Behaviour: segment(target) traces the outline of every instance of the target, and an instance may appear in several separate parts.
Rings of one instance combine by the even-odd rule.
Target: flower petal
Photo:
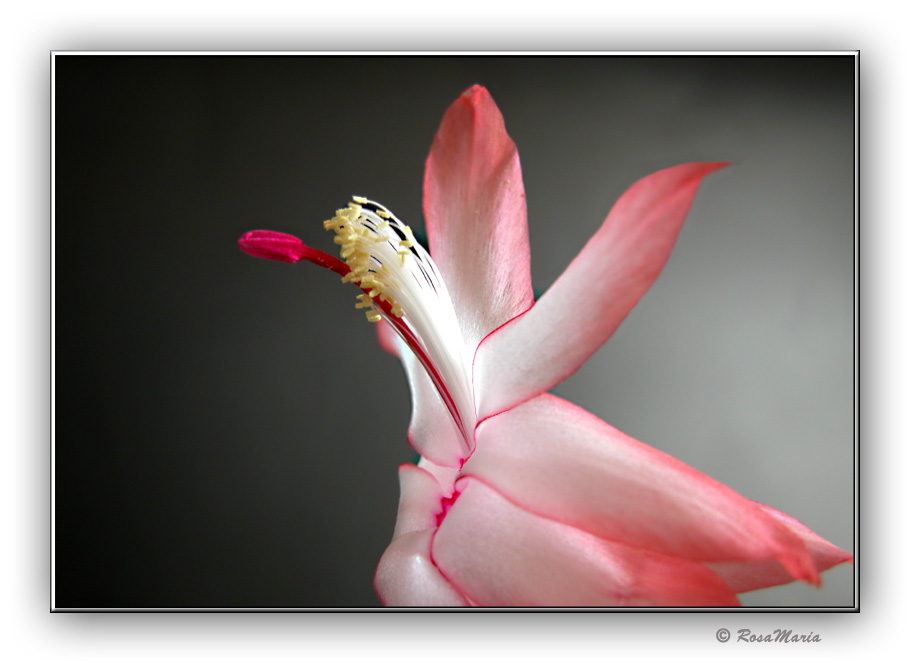
[[[466,344],[472,349],[489,332],[530,307],[533,302],[525,197],[516,146],[506,132],[502,115],[485,88],[474,85],[449,107],[434,139],[426,165],[424,184],[424,209],[431,254],[443,276],[454,305]]]
[[[470,600],[480,605],[499,606],[591,606],[623,605],[682,606],[739,605],[735,595],[720,578],[700,564],[639,550],[603,540],[583,531],[530,513],[516,506],[479,480],[466,479],[458,482],[461,494],[441,525],[432,544],[433,558],[441,571]]]
[[[418,461],[417,466],[432,475],[438,483],[441,489],[443,497],[447,499],[451,498],[455,490],[455,483],[460,474],[461,467],[449,467],[438,465],[429,460],[425,455]]]
[[[382,349],[400,359],[400,352],[399,343],[403,343],[398,335],[390,324],[383,319],[375,323],[375,327],[379,344]]]
[[[389,606],[453,607],[463,607],[471,605],[440,572],[431,559],[430,546],[434,531],[429,530],[409,532],[393,540],[381,558],[374,578],[374,587],[383,604]]]
[[[762,560],[776,558],[794,578],[817,582],[816,567],[801,538],[750,500],[679,461],[624,434],[582,409],[547,393],[481,423],[476,432],[476,450],[461,473],[479,477],[522,508],[613,541],[667,555],[703,562]]]
[[[442,499],[446,496],[437,480],[430,472],[410,464],[404,464],[399,467],[400,498],[396,523],[392,539],[416,531],[435,530],[438,524],[438,517],[443,511]]]
[[[789,583],[793,580],[789,573],[775,560],[762,560],[764,561],[710,563],[706,565],[721,577],[738,593]],[[801,539],[811,555],[818,570],[822,572],[844,562],[853,562],[853,555],[842,550],[819,536],[793,517],[762,504],[757,504],[768,514],[786,526]]]
[[[606,341],[658,276],[668,258],[702,178],[727,163],[690,163],[659,171],[637,182],[617,202],[601,227],[560,277],[544,294],[531,310],[501,327],[484,339],[477,350],[474,363],[475,394],[480,420],[546,391],[572,373]]]
[[[377,330],[380,346],[400,358],[408,380],[412,402],[412,411],[408,434],[408,442],[421,456],[425,456],[436,464],[448,467],[460,467],[471,452],[424,367],[407,345],[386,321],[379,321]]]

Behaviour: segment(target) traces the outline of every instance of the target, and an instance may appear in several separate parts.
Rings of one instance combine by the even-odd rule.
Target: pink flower
[[[325,225],[334,231],[345,263],[278,232],[254,231],[240,239],[241,248],[256,256],[291,262],[305,259],[337,272],[363,289],[359,305],[378,326],[380,345],[402,359],[414,401],[408,441],[423,456],[418,464],[400,466],[401,498],[393,539],[378,565],[375,587],[384,604],[418,606],[521,605],[609,605],[710,606],[738,605],[736,593],[801,580],[818,584],[820,572],[853,558],[787,515],[750,500],[680,462],[621,433],[593,415],[547,392],[573,372],[609,337],[661,272],[702,179],[726,163],[690,163],[662,170],[637,182],[619,199],[602,226],[560,277],[535,304],[531,282],[525,199],[517,151],[487,90],[475,85],[447,110],[426,162],[424,209],[432,257],[415,242],[409,229],[380,204],[358,197]]]

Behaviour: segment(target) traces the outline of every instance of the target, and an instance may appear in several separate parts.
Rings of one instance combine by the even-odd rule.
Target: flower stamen
[[[346,208],[337,210],[334,217],[324,222],[324,227],[335,232],[334,242],[340,246],[340,256],[351,270],[341,281],[357,284],[365,293],[358,296],[356,308],[363,309],[370,323],[386,319],[412,350],[424,366],[466,440],[470,443],[475,417],[466,351],[452,303],[440,274],[429,254],[416,240],[412,230],[381,204],[355,195]]]

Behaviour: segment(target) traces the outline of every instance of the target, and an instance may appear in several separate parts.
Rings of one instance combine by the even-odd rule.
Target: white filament
[[[452,416],[469,444],[476,419],[470,375],[470,362],[451,300],[441,275],[429,254],[415,239],[411,230],[381,204],[355,196],[348,207],[337,211],[334,218],[325,222],[326,228],[336,231],[336,243],[341,244],[341,256],[353,270],[343,279],[359,284],[368,294],[361,295],[359,307],[368,307],[367,316],[373,322],[385,316],[397,331],[397,325],[406,325],[421,347],[413,349],[418,356],[422,353],[437,371],[451,397],[458,412]],[[372,297],[388,302],[391,307],[392,317],[376,305]]]

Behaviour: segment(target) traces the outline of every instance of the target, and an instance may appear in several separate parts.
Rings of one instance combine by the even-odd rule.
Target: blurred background
[[[416,459],[405,438],[410,407],[404,372],[375,343],[374,330],[354,307],[356,290],[310,264],[287,265],[250,258],[236,248],[241,233],[258,227],[288,232],[327,252],[335,247],[320,223],[357,193],[380,201],[419,230],[423,163],[445,108],[474,82],[488,86],[520,151],[527,197],[535,289],[545,290],[579,251],[626,187],[654,170],[689,161],[733,161],[703,183],[667,268],[610,341],[556,391],[633,436],[676,457],[749,497],[786,511],[845,550],[854,551],[854,61],[852,57],[368,57],[99,56],[59,55],[55,58],[56,404],[56,591],[57,607],[377,607],[372,573],[391,536],[398,500],[397,465]],[[821,590],[797,584],[742,595],[744,606],[853,606],[853,569],[848,564],[825,573]]]

